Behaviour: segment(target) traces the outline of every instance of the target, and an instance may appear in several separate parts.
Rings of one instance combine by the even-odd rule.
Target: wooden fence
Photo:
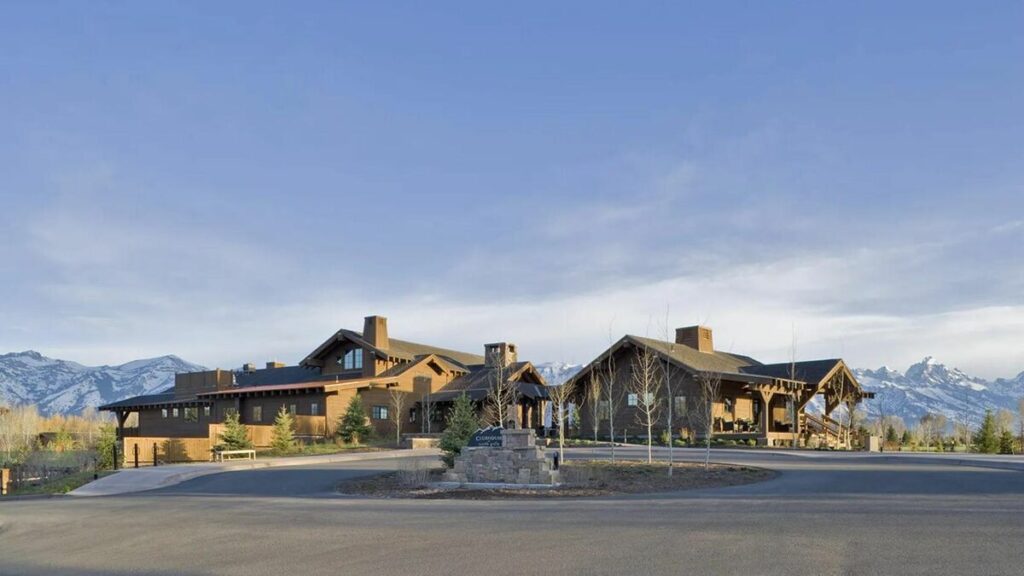
[[[211,444],[208,438],[133,437],[123,438],[121,459],[124,467],[131,467],[135,466],[136,448],[138,446],[138,462],[140,466],[152,466],[155,458],[157,464],[183,462],[206,461],[212,460]]]
[[[83,472],[94,472],[96,465],[96,453],[91,451],[76,451],[59,453],[38,452],[29,461],[11,466],[0,473],[0,493],[10,494],[21,488],[40,485]]]

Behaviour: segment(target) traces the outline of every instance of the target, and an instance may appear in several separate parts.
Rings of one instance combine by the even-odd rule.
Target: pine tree
[[[1012,433],[1009,429],[1004,429],[999,438],[999,454],[1014,454],[1014,448],[1015,440]]]
[[[991,410],[987,410],[981,426],[975,436],[975,443],[979,452],[992,454],[998,452],[999,448],[999,439],[996,432],[996,426],[994,417]]]
[[[222,450],[230,450],[249,449],[253,447],[248,435],[247,427],[240,423],[238,411],[230,410],[225,419],[223,431],[218,436],[220,443],[215,449]]]
[[[337,434],[345,443],[352,444],[358,444],[370,437],[373,431],[372,427],[367,422],[367,416],[360,395],[356,394],[350,402],[345,413],[340,417]]]
[[[901,445],[906,446],[910,444],[912,439],[911,440],[911,435],[909,430],[905,430],[902,435],[900,441]]]
[[[443,453],[442,460],[448,468],[453,467],[455,459],[461,452],[480,425],[476,412],[471,400],[465,394],[461,394],[456,400],[446,420],[446,428],[441,437],[439,445]]]
[[[272,434],[271,445],[274,450],[279,453],[288,453],[293,451],[295,447],[294,428],[294,419],[286,407],[282,405],[276,415]]]
[[[894,445],[898,440],[899,438],[894,427],[891,425],[889,425],[886,430],[885,437],[885,442],[890,445]]]

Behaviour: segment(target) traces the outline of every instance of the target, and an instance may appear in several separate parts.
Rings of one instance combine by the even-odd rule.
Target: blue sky
[[[512,340],[529,359],[584,362],[596,355],[612,333],[664,334],[665,328],[702,322],[714,327],[717,346],[775,361],[788,360],[794,332],[797,357],[845,356],[856,366],[905,366],[927,354],[985,376],[1010,376],[1024,369],[1024,9],[1020,3],[625,3],[301,3],[8,3],[0,14],[0,350],[34,349],[87,363],[111,363],[169,352],[212,367],[275,359],[295,362],[338,327],[359,327],[365,314],[389,315],[393,335],[473,350],[485,341]]]

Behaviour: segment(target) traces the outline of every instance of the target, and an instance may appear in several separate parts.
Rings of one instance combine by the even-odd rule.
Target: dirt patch
[[[562,485],[549,489],[505,488],[497,489],[453,488],[434,487],[429,484],[442,481],[442,470],[436,469],[401,470],[377,476],[347,481],[339,485],[338,490],[342,494],[389,498],[449,499],[478,499],[593,497],[620,494],[654,493],[741,485],[775,478],[776,473],[765,469],[736,465],[712,464],[706,472],[701,464],[685,462],[675,464],[669,477],[667,463],[652,463],[625,461],[588,460],[565,462],[561,468]]]

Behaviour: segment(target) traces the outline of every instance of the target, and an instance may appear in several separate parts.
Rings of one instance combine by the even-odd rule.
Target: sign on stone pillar
[[[503,428],[495,426],[491,426],[486,428],[477,430],[471,437],[467,445],[469,447],[503,447],[502,434]]]

